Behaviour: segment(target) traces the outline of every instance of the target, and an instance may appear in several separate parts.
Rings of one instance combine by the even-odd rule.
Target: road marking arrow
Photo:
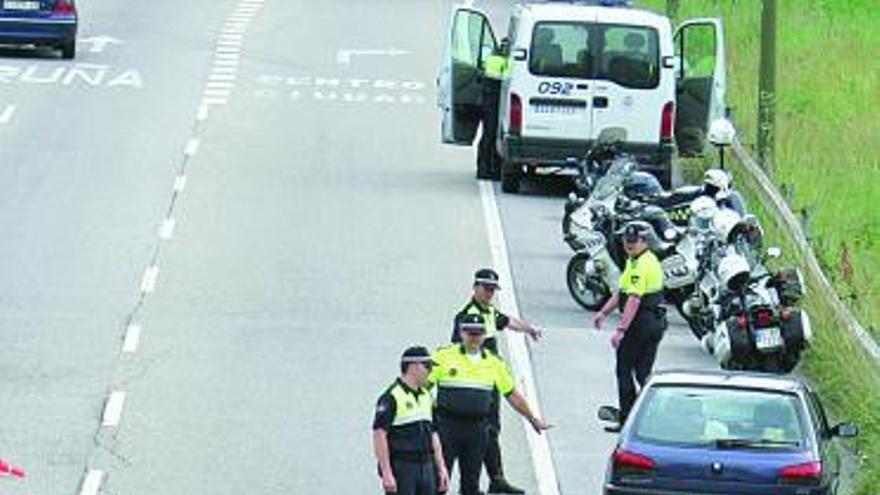
[[[108,45],[115,44],[122,44],[123,41],[106,35],[97,36],[84,38],[80,38],[77,42],[84,44],[90,44],[92,45],[89,51],[93,53],[101,53]]]
[[[400,56],[409,54],[408,51],[392,48],[390,49],[342,49],[338,50],[336,59],[339,64],[347,64],[351,63],[352,56],[357,55],[391,56]]]

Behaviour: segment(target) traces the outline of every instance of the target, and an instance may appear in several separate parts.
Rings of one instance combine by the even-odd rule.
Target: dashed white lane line
[[[204,95],[208,97],[213,97],[228,98],[231,94],[231,90],[227,89],[207,89],[203,91]]]
[[[223,45],[216,47],[215,53],[220,54],[239,54],[241,50],[241,46],[230,46]]]
[[[209,77],[209,81],[213,82],[226,81],[226,82],[233,81],[237,80],[237,75],[233,73],[234,74],[211,74]]]
[[[492,183],[488,181],[480,181],[479,185],[491,252],[494,266],[501,280],[508,285],[499,294],[499,304],[502,312],[515,316],[520,316],[507,250],[507,246]],[[540,435],[536,434],[529,424],[523,419],[523,424],[530,449],[539,493],[543,495],[559,495],[559,487],[547,433]],[[524,335],[520,333],[506,333],[506,339],[509,355],[517,381],[517,385],[527,399],[534,413],[542,417],[531,361]]]
[[[188,141],[184,150],[184,154],[191,157],[197,153],[200,143],[199,139],[195,138],[190,138]]]
[[[166,241],[171,239],[173,235],[174,230],[176,223],[175,219],[171,218],[167,218],[163,220],[163,221],[158,230],[158,237],[162,240]]]
[[[206,88],[211,89],[231,89],[235,86],[234,82],[226,81],[210,81],[206,84]]]
[[[214,62],[215,66],[237,67],[239,63],[238,60],[218,59]]]
[[[141,292],[145,294],[149,294],[154,292],[156,285],[157,278],[159,273],[159,266],[153,265],[146,269],[142,279]]]
[[[217,52],[215,55],[215,60],[238,60],[242,57],[239,52],[234,53]]]
[[[120,391],[113,391],[106,400],[102,418],[102,426],[109,427],[115,427],[119,425],[125,401],[125,393]]]
[[[173,189],[176,193],[182,193],[185,189],[187,181],[187,175],[176,175],[175,179]]]
[[[7,105],[0,114],[0,124],[6,124],[10,122],[14,115],[16,110],[16,105]]]
[[[130,354],[136,352],[140,341],[141,331],[141,325],[131,324],[126,329],[122,350],[123,353]]]
[[[104,477],[104,472],[100,470],[89,470],[86,474],[81,485],[79,495],[97,495]]]

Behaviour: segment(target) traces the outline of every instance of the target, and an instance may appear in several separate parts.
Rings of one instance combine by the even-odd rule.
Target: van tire
[[[503,162],[501,166],[501,187],[503,192],[508,193],[515,193],[519,192],[521,180],[521,174],[517,166],[512,165],[507,162]]]

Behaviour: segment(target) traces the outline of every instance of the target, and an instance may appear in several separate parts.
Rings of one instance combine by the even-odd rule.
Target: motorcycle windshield
[[[596,200],[600,201],[604,200],[617,193],[622,185],[626,177],[633,169],[633,163],[629,160],[619,158],[614,160],[606,173],[597,183],[593,193]]]

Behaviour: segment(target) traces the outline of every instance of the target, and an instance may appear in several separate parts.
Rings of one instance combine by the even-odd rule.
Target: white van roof
[[[658,27],[669,24],[669,19],[665,16],[645,9],[628,6],[603,6],[575,1],[547,1],[543,2],[531,2],[520,4],[515,7],[523,14],[538,20],[579,21],[589,21],[597,18],[606,23],[617,23]]]

